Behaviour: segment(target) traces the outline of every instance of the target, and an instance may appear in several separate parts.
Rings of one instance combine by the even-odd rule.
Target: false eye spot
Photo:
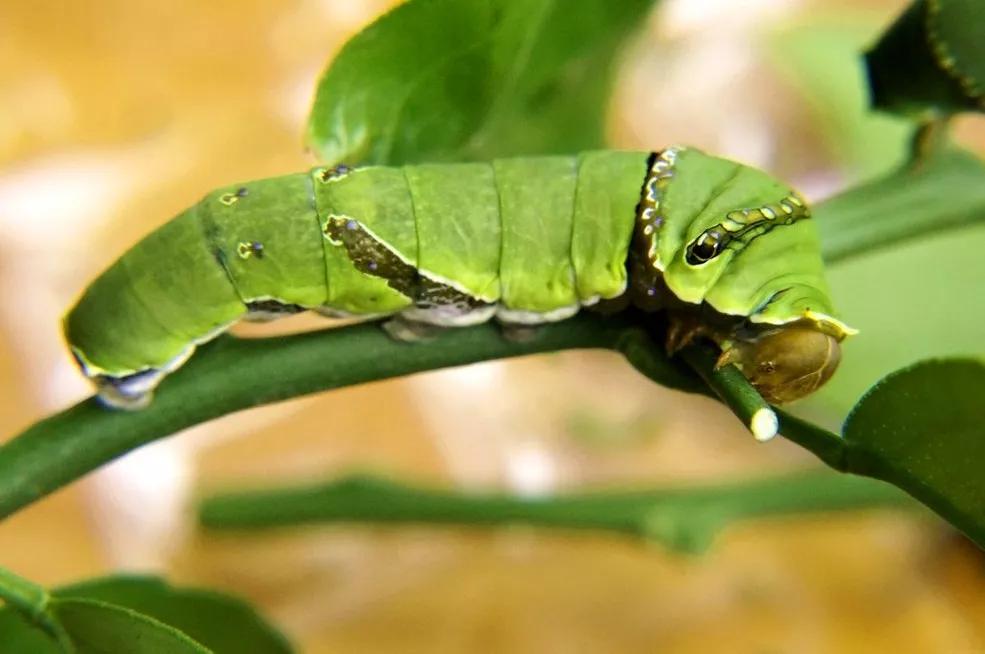
[[[688,249],[686,256],[687,263],[694,265],[698,265],[709,261],[719,254],[723,249],[724,242],[721,233],[717,231],[709,231],[700,235],[692,244]]]
[[[322,183],[326,183],[340,179],[348,174],[353,169],[344,163],[340,163],[333,167],[321,169],[316,173],[318,180]]]
[[[245,259],[255,256],[258,258],[262,258],[264,253],[264,248],[263,244],[257,241],[246,241],[238,244],[237,249],[237,253],[240,258]]]

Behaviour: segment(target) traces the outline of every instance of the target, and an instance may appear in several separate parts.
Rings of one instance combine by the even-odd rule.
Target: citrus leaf
[[[880,179],[853,188],[818,205],[814,212],[821,235],[824,260],[830,264],[928,234],[985,221],[985,162],[972,153],[957,148],[945,148],[915,165],[908,165]]]
[[[410,0],[379,19],[349,41],[321,77],[307,127],[308,145],[326,162],[394,164],[426,160],[473,160],[505,155],[570,152],[600,147],[604,144],[604,120],[618,46],[646,16],[654,0],[624,0],[618,4],[600,0],[582,0],[576,7],[558,0]]]
[[[134,611],[117,606],[92,600],[76,599],[53,601],[53,609],[57,618],[70,638],[78,654],[107,654],[121,652],[132,654],[212,654],[212,650],[204,647],[178,630],[165,624]]]
[[[175,587],[156,577],[121,575],[92,580],[57,589],[53,594],[59,602],[68,598],[94,600],[131,609],[175,628],[216,652],[249,652],[257,654],[287,654],[292,651],[286,639],[263,619],[249,604],[235,597],[206,589]]]
[[[15,604],[0,610],[0,641],[3,654],[47,654],[74,650],[79,653],[190,654],[249,652],[259,654],[288,654],[292,651],[286,640],[243,601],[214,591],[173,587],[158,578],[142,576],[114,576],[84,582],[45,593],[44,615]],[[67,644],[60,646],[52,639],[51,622]]]
[[[874,386],[852,410],[843,429],[846,463],[849,470],[888,481],[902,488],[947,519],[981,546],[985,548],[985,475],[983,471],[985,452],[985,364],[975,358],[925,361],[893,373]]]
[[[985,4],[978,0],[917,0],[893,23],[876,44],[865,56],[873,106],[905,115],[919,114],[930,110],[944,115],[967,110],[985,111],[985,40],[981,37],[985,30]]]

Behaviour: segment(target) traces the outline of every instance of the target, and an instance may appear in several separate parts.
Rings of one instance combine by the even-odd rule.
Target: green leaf
[[[846,445],[846,464],[850,470],[896,484],[946,518],[981,546],[985,547],[985,411],[985,363],[972,358],[922,362],[892,374],[872,388],[855,407],[846,421],[843,432]]]
[[[78,654],[107,654],[121,652],[132,654],[211,654],[211,651],[174,628],[131,610],[92,600],[68,599],[55,602],[52,607],[57,618],[68,634]],[[32,650],[31,654],[41,654]]]
[[[891,374],[871,388],[852,410],[843,428],[841,437],[780,411],[782,434],[815,454],[833,468],[886,481],[903,490],[922,502],[963,532],[980,547],[985,549],[985,476],[981,473],[985,455],[985,363],[974,358],[924,361]]]
[[[934,50],[940,64],[959,84],[967,97],[978,101],[978,110],[985,110],[985,25],[985,5],[979,0],[930,0],[929,33]]]
[[[156,577],[142,576],[115,576],[84,582],[61,588],[53,593],[60,603],[67,598],[94,600],[131,609],[177,629],[215,652],[249,652],[257,654],[286,654],[292,651],[286,639],[263,619],[250,605],[240,599],[210,590],[193,588],[177,588]]]
[[[944,149],[927,159],[905,167],[881,179],[855,187],[818,205],[814,212],[821,235],[825,262],[834,263],[928,234],[985,221],[985,162],[969,152],[957,149]]]
[[[0,641],[3,654],[43,654],[74,650],[82,654],[124,652],[138,654],[172,653],[217,654],[248,652],[259,654],[289,654],[292,650],[284,638],[261,619],[254,610],[242,601],[213,591],[172,587],[153,577],[118,576],[89,581],[58,589],[47,595],[43,620],[15,605],[31,622],[24,619],[10,607],[0,610]],[[35,626],[45,627],[50,619],[69,644],[60,647]]]
[[[616,4],[603,0],[581,0],[576,7],[558,0],[411,0],[383,16],[348,42],[321,78],[308,125],[308,143],[324,162],[395,164],[426,160],[473,160],[505,155],[570,152],[603,146],[605,118],[617,47],[645,17],[654,0],[624,0]]]
[[[60,648],[49,634],[39,625],[27,622],[24,616],[8,607],[0,609],[0,641],[3,645],[3,654],[59,654],[70,651],[71,644]],[[64,642],[69,643],[66,635]]]
[[[979,0],[916,0],[885,33],[873,49],[866,54],[873,105],[878,108],[909,115],[932,111],[945,115],[965,110],[985,110],[985,29],[985,5]]]

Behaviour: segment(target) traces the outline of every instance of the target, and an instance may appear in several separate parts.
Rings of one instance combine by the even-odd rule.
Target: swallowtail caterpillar
[[[264,319],[308,309],[336,316],[390,317],[388,332],[411,339],[425,326],[455,328],[494,319],[515,328],[562,320],[584,307],[616,309],[632,304],[646,311],[664,310],[669,320],[667,349],[672,353],[699,335],[714,340],[723,352],[719,363],[734,362],[767,400],[778,404],[809,394],[830,378],[840,359],[839,341],[854,331],[833,316],[815,229],[804,201],[788,187],[759,170],[689,148],[675,147],[658,152],[596,151],[578,155],[506,159],[477,163],[325,168],[218,189],[138,243],[93,282],[63,320],[66,339],[84,374],[93,381],[103,402],[114,407],[138,408],[146,404],[159,381],[186,361],[196,349],[240,320]]]

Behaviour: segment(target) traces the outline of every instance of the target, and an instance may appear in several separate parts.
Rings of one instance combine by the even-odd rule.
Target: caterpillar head
[[[736,342],[726,349],[719,361],[719,365],[735,363],[767,402],[777,404],[786,403],[811,394],[823,385],[834,373],[841,359],[840,338],[810,325],[796,323],[782,326],[753,340]]]
[[[713,337],[724,350],[719,364],[735,363],[767,402],[784,403],[801,398],[820,388],[834,373],[840,360],[840,341],[856,331],[832,316],[834,312],[825,278],[819,236],[806,201],[788,185],[758,169],[689,148],[671,148],[655,155],[645,182],[638,215],[637,258],[648,263],[679,302],[733,324]]]

